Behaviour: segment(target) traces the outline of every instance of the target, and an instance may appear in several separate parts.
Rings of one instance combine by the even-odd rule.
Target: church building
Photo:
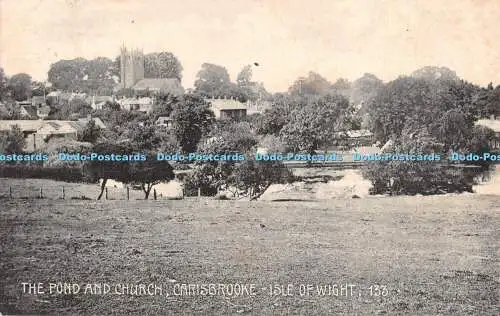
[[[120,57],[120,82],[116,89],[116,90],[125,89],[131,89],[135,92],[140,92],[149,91],[155,93],[167,93],[178,96],[184,94],[184,90],[180,82],[177,78],[145,78],[145,57],[143,51],[136,49],[130,50],[123,46],[122,45]]]

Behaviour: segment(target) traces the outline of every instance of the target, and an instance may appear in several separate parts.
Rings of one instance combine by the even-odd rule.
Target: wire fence
[[[47,180],[27,179],[23,180],[19,179],[3,179],[0,182],[0,198],[7,199],[39,199],[62,200],[96,200],[101,191],[100,185],[69,183],[63,183]],[[145,200],[145,192],[131,187],[119,187],[107,186],[104,190],[102,194],[101,200]],[[184,195],[182,191],[177,194],[171,194],[167,195],[157,190],[153,187],[150,192],[148,199],[154,200],[177,199],[183,199]]]

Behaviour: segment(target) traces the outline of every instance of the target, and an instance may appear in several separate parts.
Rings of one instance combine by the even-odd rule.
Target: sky
[[[270,92],[284,91],[300,76],[305,76],[310,71],[316,71],[332,82],[341,77],[352,81],[370,72],[387,82],[424,66],[446,66],[457,72],[460,77],[481,85],[500,84],[500,0],[209,0],[0,0],[0,65],[8,76],[25,71],[36,80],[45,80],[50,64],[62,59],[106,57],[116,57],[122,44],[143,49],[145,53],[169,51],[177,56],[184,68],[182,84],[186,88],[192,87],[197,73],[204,61],[227,67],[233,81],[244,65],[256,62],[260,65],[253,68],[254,81],[262,82]]]

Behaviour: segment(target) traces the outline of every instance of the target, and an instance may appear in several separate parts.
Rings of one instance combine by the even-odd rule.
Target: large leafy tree
[[[350,129],[352,114],[352,109],[347,98],[339,95],[327,95],[316,100],[312,100],[304,105],[293,110],[289,116],[289,120],[283,127],[280,132],[281,136],[290,147],[296,150],[311,153],[330,143],[337,138],[341,139],[342,132]]]
[[[14,75],[8,79],[7,86],[10,91],[13,98],[17,101],[22,101],[27,99],[31,97],[32,88],[31,90],[32,81],[31,76],[27,74],[23,73],[18,74]]]
[[[194,152],[199,142],[203,135],[207,134],[215,119],[215,115],[211,110],[208,103],[198,96],[190,94],[183,96],[180,102],[174,104],[171,116],[173,120],[173,132],[179,144],[184,152]]]
[[[229,91],[231,84],[230,77],[225,67],[209,63],[204,63],[201,68],[197,74],[195,84],[194,82],[195,92],[196,92],[204,96],[213,97],[219,97],[228,96]]]
[[[287,180],[291,175],[281,162],[259,162],[255,161],[255,154],[258,141],[256,136],[252,131],[250,124],[246,122],[240,122],[236,123],[226,123],[215,127],[206,141],[200,145],[198,151],[207,154],[242,154],[245,159],[241,161],[195,161],[193,171],[188,177],[186,183],[188,190],[197,188],[201,189],[202,194],[212,195],[216,193],[218,189],[231,191],[236,195],[240,197],[246,197],[251,200],[255,200],[261,196],[273,183],[281,183]]]
[[[177,78],[180,82],[182,78],[182,72],[183,68],[179,60],[173,53],[169,52],[158,52],[145,55],[145,78]]]
[[[156,152],[150,151],[146,152],[147,160],[138,162],[130,162],[128,170],[129,181],[132,183],[139,183],[145,195],[145,199],[148,199],[153,186],[163,182],[167,182],[175,178],[174,170],[168,162],[156,160]]]
[[[383,86],[383,81],[378,78],[373,74],[365,73],[363,76],[354,81],[351,87],[351,102],[356,105],[372,100],[376,96],[378,92]]]
[[[0,67],[0,101],[2,101],[6,99],[7,95],[7,78],[4,72],[3,68]]]
[[[89,60],[82,58],[77,58],[70,60],[61,60],[51,65],[48,74],[48,79],[52,84],[54,88],[66,91],[82,92],[96,94],[109,94],[115,86],[116,64],[110,59],[103,57],[99,57],[93,60]]]
[[[22,153],[26,143],[23,133],[18,125],[14,125],[11,130],[5,133],[0,134],[0,152],[8,154]]]
[[[299,77],[292,85],[288,90],[289,93],[294,96],[307,97],[318,97],[323,96],[332,92],[332,86],[330,82],[322,76],[316,72],[310,71],[307,76],[303,77]]]

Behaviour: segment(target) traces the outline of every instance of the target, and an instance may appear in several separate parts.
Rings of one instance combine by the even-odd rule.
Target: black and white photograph
[[[0,0],[0,315],[500,315],[500,0]]]

